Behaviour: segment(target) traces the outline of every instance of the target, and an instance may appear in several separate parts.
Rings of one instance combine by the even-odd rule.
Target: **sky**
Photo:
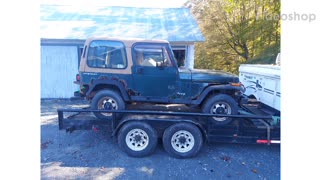
[[[141,7],[160,8],[175,8],[180,7],[188,0],[103,0],[97,1],[99,0],[81,0],[83,1],[75,0],[41,0],[39,4],[47,4],[68,5],[83,5],[88,6],[92,5],[107,6],[116,6],[137,7]]]

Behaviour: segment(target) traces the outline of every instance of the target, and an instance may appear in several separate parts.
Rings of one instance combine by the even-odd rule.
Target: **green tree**
[[[280,50],[280,0],[191,0],[186,3],[187,7],[191,8],[191,11],[197,20],[206,40],[205,42],[197,43],[196,46],[195,68],[215,69],[238,73],[239,64],[246,63],[264,62],[269,63],[274,60],[277,54]]]

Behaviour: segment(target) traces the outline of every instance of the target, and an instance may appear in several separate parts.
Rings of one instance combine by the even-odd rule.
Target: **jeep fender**
[[[224,84],[226,85],[213,85],[208,87],[203,90],[199,97],[195,100],[195,104],[201,104],[206,97],[212,92],[217,92],[221,93],[230,94],[230,92],[241,92],[243,91],[243,87],[233,86],[229,84]],[[240,96],[243,93],[239,93]],[[236,94],[232,94],[233,97]]]
[[[98,86],[98,90],[107,88],[114,87],[120,92],[122,97],[125,100],[123,101],[128,101],[130,100],[128,95],[126,91],[126,87],[125,87],[124,83],[118,80],[100,79],[96,79],[91,85],[90,83],[90,88],[88,90],[86,94],[87,97],[90,97],[90,94],[94,91],[95,91]]]

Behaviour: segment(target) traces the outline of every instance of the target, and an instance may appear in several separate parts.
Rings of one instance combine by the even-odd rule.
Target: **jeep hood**
[[[180,79],[183,80],[191,80],[194,82],[214,83],[215,84],[226,84],[232,82],[239,82],[239,77],[234,74],[222,71],[216,70],[207,70],[195,69],[191,70],[185,69],[179,69],[180,75]]]

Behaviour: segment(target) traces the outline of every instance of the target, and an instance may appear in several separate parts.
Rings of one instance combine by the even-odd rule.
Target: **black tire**
[[[134,121],[135,122],[129,122],[124,125],[123,126],[118,133],[118,144],[120,148],[130,156],[133,157],[143,157],[149,155],[155,151],[157,144],[158,140],[157,131],[148,124],[147,123]]]
[[[201,149],[203,143],[203,139],[202,134],[198,127],[192,124],[188,123],[178,123],[170,126],[166,129],[164,133],[162,138],[163,144],[163,146],[165,150],[169,155],[174,157],[177,158],[190,158],[198,154]]]
[[[110,90],[102,90],[97,93],[96,94],[92,100],[91,105],[91,109],[98,110],[121,110],[125,109],[125,103],[122,98],[117,92]],[[102,119],[108,119],[106,120],[112,119],[112,114],[110,113],[100,113],[94,112],[94,114],[97,118]]]
[[[209,97],[206,101],[205,101],[202,107],[202,112],[216,114],[223,114],[234,115],[238,114],[238,107],[237,103],[231,96],[224,94],[220,94]],[[210,118],[214,124],[219,125],[225,125],[230,123],[233,119],[229,117],[214,117]]]

